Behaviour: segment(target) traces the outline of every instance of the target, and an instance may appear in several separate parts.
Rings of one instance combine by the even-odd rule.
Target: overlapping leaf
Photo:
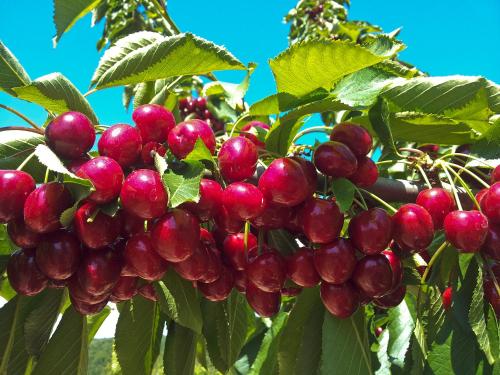
[[[56,35],[53,40],[55,46],[63,34],[63,33],[69,30],[74,24],[77,21],[98,6],[103,0],[74,0],[70,1],[62,0],[54,0],[54,16],[53,18],[56,29]]]
[[[163,360],[164,368],[164,373],[168,375],[189,375],[193,374],[196,360],[196,354],[197,334],[191,330],[172,322],[168,327],[168,334],[165,343],[165,347]]]
[[[29,84],[31,80],[27,73],[19,62],[9,49],[0,41],[0,89],[12,95],[16,95],[15,91],[11,88],[27,85]]]

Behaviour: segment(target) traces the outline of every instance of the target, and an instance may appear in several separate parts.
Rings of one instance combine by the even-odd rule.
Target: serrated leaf
[[[204,161],[208,162],[210,167],[215,167],[215,163],[214,158],[208,148],[200,137],[196,141],[193,150],[182,160],[187,161]]]
[[[398,152],[395,146],[392,132],[391,127],[389,111],[389,107],[387,103],[383,98],[379,98],[376,103],[369,111],[369,119],[372,127],[378,136],[381,142],[387,149],[391,151],[397,155]]]
[[[1,224],[0,227],[0,255],[9,255],[13,252],[16,247],[9,238],[7,230],[7,225],[5,224]],[[0,271],[0,276],[2,273],[2,271]]]
[[[198,202],[199,198],[199,191],[201,179],[203,176],[204,166],[201,162],[192,160],[182,161],[179,166],[168,169],[162,177],[163,183],[169,194],[169,204],[173,209],[185,202]]]
[[[104,322],[111,312],[110,306],[106,306],[102,311],[97,314],[89,316],[87,316],[87,321],[88,341],[90,345],[90,341],[91,342],[101,326]]]
[[[500,357],[500,329],[496,315],[491,305],[490,304],[487,308],[486,323],[487,327],[487,331],[490,343],[491,351],[493,357],[498,366],[498,360]]]
[[[37,145],[44,143],[44,136],[31,131],[15,130],[0,131],[0,169],[15,169],[28,157],[33,153]],[[36,158],[32,158],[23,170],[32,175],[36,181],[40,181],[40,177],[43,181],[44,170],[40,163],[37,162]]]
[[[379,360],[380,366],[375,372],[375,375],[390,375],[391,373],[390,368],[391,370],[391,365],[387,351],[389,342],[389,332],[387,329],[383,329],[382,334],[378,338],[378,344],[379,346],[377,352],[377,359]]]
[[[397,306],[389,310],[389,321],[387,328],[390,337],[388,347],[388,353],[391,363],[402,369],[404,368],[406,354],[410,344],[410,340],[414,330],[415,324],[409,310],[407,303],[404,301]]]
[[[28,85],[31,80],[27,73],[19,62],[9,49],[0,41],[0,89],[12,95],[16,96],[15,91],[11,88]]]
[[[70,1],[62,0],[54,0],[54,14],[53,19],[56,29],[56,35],[53,39],[54,46],[55,46],[63,34],[70,29],[74,25],[76,21],[83,17],[99,5],[103,0],[74,0]]]
[[[172,322],[168,327],[168,334],[165,341],[165,347],[163,361],[165,375],[189,375],[193,374],[196,360],[196,356],[197,334],[191,330]]]
[[[292,144],[294,138],[305,122],[305,117],[295,118],[287,121],[277,120],[272,126],[267,135],[265,145],[266,143],[266,149],[284,156],[288,153],[289,148]]]
[[[332,183],[332,189],[336,199],[338,205],[343,213],[347,212],[352,205],[354,198],[354,196],[356,189],[355,185],[350,181],[344,178],[337,178]]]
[[[500,158],[500,149],[497,144],[500,144],[500,121],[496,121],[487,132],[484,133],[475,143],[472,148],[472,152],[484,158],[493,159]]]

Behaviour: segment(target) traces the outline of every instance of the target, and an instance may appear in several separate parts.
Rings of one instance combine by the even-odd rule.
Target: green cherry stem
[[[359,191],[367,195],[373,199],[375,200],[393,213],[397,212],[397,209],[385,201],[374,194],[366,190],[359,188]]]
[[[244,245],[245,253],[248,253],[248,238],[250,231],[250,221],[246,220],[248,221],[245,221],[244,232]]]
[[[299,139],[303,136],[310,133],[326,133],[327,130],[332,130],[333,128],[334,127],[324,126],[314,126],[316,127],[311,127],[297,133],[294,138],[293,137],[292,144],[293,144]]]
[[[35,154],[35,152],[32,152],[32,153],[28,155],[24,161],[18,166],[16,170],[21,171],[26,165],[33,157]]]
[[[429,262],[428,261],[427,267],[422,277],[422,285],[426,282],[428,274],[429,274],[431,267],[437,260],[441,255],[448,245],[448,243],[446,240],[436,251],[433,255]]]
[[[463,157],[469,159],[475,160],[482,164],[486,167],[490,169],[492,169],[494,168],[483,160],[477,157],[471,155],[459,153],[451,153],[441,157],[438,159],[436,160],[441,160],[453,157],[454,156],[458,156]]]
[[[416,167],[422,176],[428,188],[431,189],[432,187],[432,185],[429,180],[427,175],[423,169],[418,163],[416,166]]]
[[[447,165],[451,166],[455,168],[459,169],[464,172],[468,174],[475,179],[482,185],[486,188],[488,188],[491,186],[474,173],[466,168],[454,163],[448,162],[447,161]]]
[[[355,200],[364,210],[368,210],[368,207],[366,202],[359,188],[355,187],[356,192],[360,199],[360,202],[355,199]]]
[[[474,194],[470,188],[465,181],[461,178],[460,174],[455,171],[451,168],[449,168],[449,171],[453,173],[458,181],[459,181],[461,185],[467,193],[474,204],[477,208],[478,210],[482,210],[480,208],[480,206],[474,195]]]
[[[460,199],[459,200],[458,192],[456,188],[455,184],[448,170],[450,168],[445,164],[447,163],[439,163],[449,182],[451,186],[452,191],[454,195],[457,206],[459,210],[463,210]]]

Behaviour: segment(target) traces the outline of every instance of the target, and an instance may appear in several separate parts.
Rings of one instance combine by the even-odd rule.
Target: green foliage
[[[15,169],[28,157],[34,152],[36,147],[44,142],[44,137],[37,133],[29,131],[17,130],[8,130],[0,132],[0,169]],[[33,157],[23,170],[32,175],[35,179],[37,181],[43,180],[44,170],[42,165]]]
[[[337,178],[332,183],[332,189],[336,199],[337,204],[340,208],[341,212],[346,212],[352,205],[356,188],[354,184],[348,180],[344,178]]]
[[[27,73],[19,62],[9,49],[0,41],[0,89],[12,95],[16,96],[15,90],[11,90],[15,87],[23,86],[29,84],[31,80]]]
[[[177,164],[173,165],[163,174],[162,178],[164,185],[168,192],[169,196],[169,204],[173,209],[185,202],[198,202],[199,198],[199,190],[201,178],[205,169],[203,163],[196,160],[185,160]]]
[[[165,341],[165,347],[163,360],[164,366],[164,373],[167,375],[189,375],[194,373],[197,338],[197,334],[191,330],[172,322],[168,327],[168,335]]]

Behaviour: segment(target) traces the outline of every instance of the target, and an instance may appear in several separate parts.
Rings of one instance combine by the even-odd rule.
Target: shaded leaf
[[[15,169],[28,157],[34,152],[37,145],[44,143],[44,136],[30,131],[16,130],[9,130],[0,132],[0,169]],[[32,175],[36,181],[43,181],[44,171],[45,173],[43,166],[33,157],[28,163],[23,170]]]
[[[353,202],[356,189],[355,185],[350,181],[344,178],[339,178],[332,181],[332,189],[336,199],[336,201],[340,208],[341,212],[345,213],[351,207]]]
[[[165,375],[190,375],[194,373],[194,369],[196,357],[197,334],[191,330],[172,322],[168,327],[168,334],[165,341],[165,347],[163,361]]]
[[[91,342],[101,326],[104,322],[111,312],[111,310],[107,305],[102,311],[97,314],[89,316],[87,316],[88,338],[88,342],[90,343]]]
[[[287,121],[277,120],[271,127],[267,135],[265,143],[266,145],[266,149],[284,156],[288,153],[289,148],[292,144],[294,138],[300,129],[304,125],[305,119],[304,117],[296,119],[296,118]]]
[[[15,91],[11,88],[28,85],[31,80],[27,73],[19,62],[9,49],[0,41],[0,89],[12,95],[16,96]]]
[[[386,329],[389,331],[389,342],[387,350],[391,363],[401,368],[404,368],[406,354],[408,350],[415,325],[407,304],[404,300],[403,302],[396,307],[389,310],[389,322]]]
[[[55,46],[62,35],[72,27],[76,21],[83,17],[99,5],[103,0],[74,0],[70,1],[62,0],[54,0],[54,14],[53,19],[56,29],[56,35],[53,40]]]
[[[396,154],[399,154],[395,146],[393,137],[391,127],[389,112],[389,108],[387,102],[383,98],[379,98],[376,103],[369,111],[369,119],[374,131],[375,131],[383,145],[389,150]]]

